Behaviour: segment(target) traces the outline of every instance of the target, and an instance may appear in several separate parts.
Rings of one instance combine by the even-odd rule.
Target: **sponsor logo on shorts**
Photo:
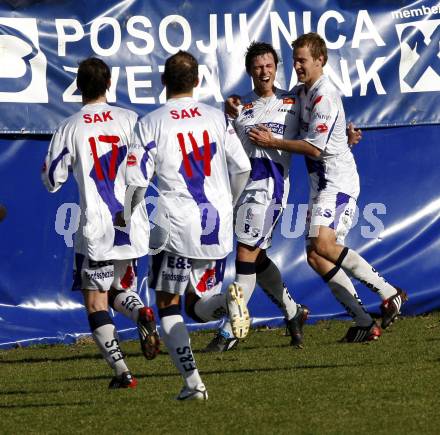
[[[102,272],[96,271],[92,273],[85,271],[85,274],[88,280],[101,280],[114,277],[114,271],[110,270],[112,271],[108,271]]]
[[[189,275],[180,275],[164,271],[162,271],[162,280],[168,281],[185,282],[189,280]]]
[[[216,282],[215,277],[215,268],[211,268],[213,269],[206,269],[204,273],[196,287],[200,292],[205,292],[211,289],[215,286]]]

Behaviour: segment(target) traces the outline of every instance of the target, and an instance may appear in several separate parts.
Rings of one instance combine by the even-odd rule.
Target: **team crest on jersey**
[[[400,88],[402,93],[415,92],[427,92],[440,91],[440,20],[425,20],[400,24],[395,25],[400,42],[401,54],[399,69]]]
[[[137,159],[135,155],[131,153],[127,156],[127,166],[136,166],[137,164]]]
[[[324,123],[322,124],[318,124],[315,129],[316,132],[320,133],[324,133],[328,132],[328,126]]]
[[[2,64],[8,66],[1,69],[0,78],[0,102],[41,103],[48,103],[48,98],[46,75],[47,61],[46,57],[39,47],[39,36],[36,18],[10,18],[0,17],[0,41]]]
[[[283,104],[295,104],[295,98],[289,97],[285,97],[287,98],[283,98]]]

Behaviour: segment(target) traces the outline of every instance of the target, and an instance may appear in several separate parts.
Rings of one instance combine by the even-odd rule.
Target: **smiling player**
[[[254,88],[251,92],[240,98],[241,110],[233,125],[250,159],[252,168],[248,183],[236,206],[236,225],[237,245],[235,282],[242,287],[248,302],[257,283],[282,310],[291,339],[291,345],[301,348],[303,341],[303,325],[308,315],[308,308],[295,302],[284,283],[278,268],[267,255],[266,251],[271,245],[273,231],[286,205],[290,187],[289,172],[291,157],[291,152],[257,147],[249,138],[248,132],[257,125],[265,125],[278,138],[295,139],[298,133],[298,124],[300,107],[298,97],[295,92],[289,92],[274,87],[278,61],[278,55],[271,45],[263,42],[253,42],[247,49],[245,60],[246,70],[253,80]],[[232,334],[230,325],[227,321],[208,346],[206,351],[226,351],[236,346],[238,341]]]
[[[308,218],[307,259],[309,264],[323,279],[328,285],[337,299],[354,319],[356,326],[351,327],[342,341],[357,342],[376,340],[381,334],[381,330],[371,317],[364,309],[349,276],[357,279],[379,295],[382,300],[382,328],[387,328],[399,314],[401,306],[407,299],[406,293],[390,285],[369,263],[353,250],[344,246],[344,240],[351,226],[359,190],[359,179],[353,155],[347,141],[344,109],[339,95],[327,76],[323,75],[323,67],[327,61],[327,49],[324,41],[317,33],[309,33],[301,36],[292,43],[293,48],[294,66],[299,81],[303,83],[298,88],[301,105],[300,134],[301,140],[289,140],[277,138],[269,129],[263,126],[252,130],[249,135],[257,144],[267,149],[275,149],[305,154],[310,183],[310,192]]]

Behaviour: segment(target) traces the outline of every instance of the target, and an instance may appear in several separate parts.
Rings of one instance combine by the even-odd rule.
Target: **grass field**
[[[139,382],[137,390],[107,390],[111,373],[92,344],[29,347],[0,352],[0,434],[35,433],[53,434],[78,433],[123,434],[139,433],[154,434],[440,434],[440,313],[427,316],[398,320],[377,342],[368,344],[342,344],[337,342],[349,326],[347,322],[329,321],[306,327],[306,346],[304,350],[291,349],[282,329],[253,331],[237,350],[221,354],[205,354],[199,352],[213,336],[209,332],[192,334],[192,341],[201,375],[209,391],[209,400],[205,402],[177,402],[173,400],[183,384],[164,350],[153,362],[144,360],[136,342],[123,342],[122,346],[128,357],[128,363]]]

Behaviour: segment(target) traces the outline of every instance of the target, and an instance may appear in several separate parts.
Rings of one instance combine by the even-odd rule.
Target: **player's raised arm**
[[[299,140],[279,139],[274,137],[270,129],[262,125],[257,128],[252,128],[249,133],[249,137],[259,146],[266,148],[271,148],[314,157],[318,157],[322,154],[320,150],[305,140]]]
[[[69,168],[72,162],[72,149],[67,143],[64,131],[64,126],[61,126],[54,134],[50,143],[48,151],[42,169],[42,174],[41,174],[43,183],[49,192],[56,192],[67,180],[69,173]]]

